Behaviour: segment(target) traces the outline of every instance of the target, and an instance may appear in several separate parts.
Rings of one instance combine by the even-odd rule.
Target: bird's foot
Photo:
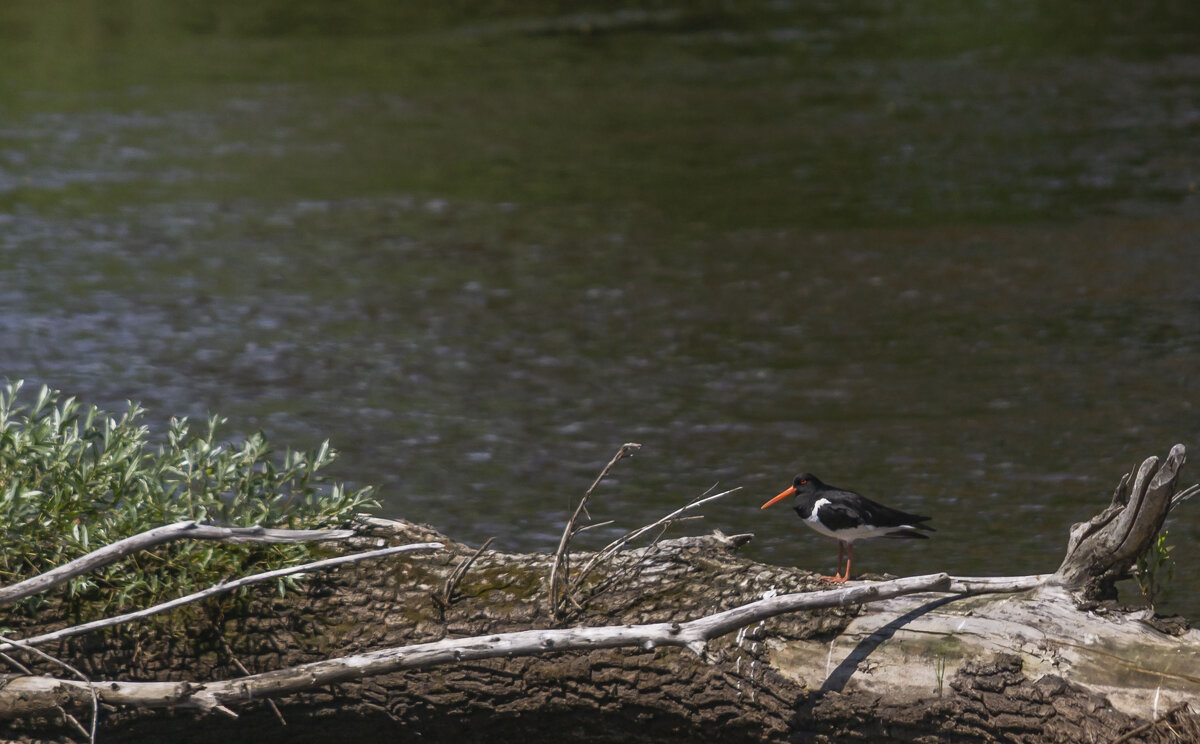
[[[847,582],[848,576],[834,575],[836,576],[824,576],[818,577],[822,580],[832,583],[842,583]]]

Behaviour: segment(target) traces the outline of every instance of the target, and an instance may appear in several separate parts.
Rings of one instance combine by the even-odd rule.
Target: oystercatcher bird
[[[807,526],[822,534],[836,538],[839,544],[838,573],[831,577],[821,577],[834,582],[844,582],[848,579],[855,540],[880,537],[928,539],[920,530],[935,531],[932,527],[921,523],[931,518],[900,511],[877,503],[855,492],[827,485],[810,473],[802,473],[794,478],[793,485],[764,504],[759,508],[764,509],[790,496],[795,496],[794,509]],[[846,561],[845,574],[840,573],[843,555]]]

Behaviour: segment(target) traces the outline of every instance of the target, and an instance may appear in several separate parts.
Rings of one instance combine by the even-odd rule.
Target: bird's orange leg
[[[838,542],[839,552],[837,573],[833,576],[823,576],[822,579],[833,583],[840,583],[845,582],[849,575],[849,565],[848,561],[845,575],[841,575],[841,570],[842,562],[848,546],[852,552],[852,543],[846,543],[840,540]]]

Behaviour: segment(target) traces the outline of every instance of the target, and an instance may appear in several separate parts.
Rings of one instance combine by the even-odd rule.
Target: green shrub
[[[7,585],[53,568],[104,545],[154,527],[183,520],[212,521],[222,525],[302,528],[344,526],[356,512],[376,505],[368,488],[349,492],[320,472],[336,455],[326,442],[312,452],[287,451],[278,459],[260,433],[235,443],[218,441],[218,429],[225,420],[215,416],[203,424],[172,418],[164,442],[153,444],[140,406],[133,402],[119,419],[43,387],[31,403],[20,403],[21,381],[0,390],[0,583]],[[131,556],[96,573],[73,580],[64,589],[70,612],[78,618],[105,615],[186,594],[225,578],[312,560],[312,548],[307,545],[227,544],[184,540]],[[38,598],[26,606],[36,608]]]

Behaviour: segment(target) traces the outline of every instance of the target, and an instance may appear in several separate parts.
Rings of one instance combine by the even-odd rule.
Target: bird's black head
[[[826,485],[814,475],[806,472],[796,475],[793,481],[793,485],[796,495],[801,496],[810,495],[822,489]]]
[[[764,504],[759,508],[764,509],[790,496],[795,496],[799,499],[811,498],[817,492],[824,487],[823,483],[812,474],[806,472],[798,475],[794,478],[793,485]]]

